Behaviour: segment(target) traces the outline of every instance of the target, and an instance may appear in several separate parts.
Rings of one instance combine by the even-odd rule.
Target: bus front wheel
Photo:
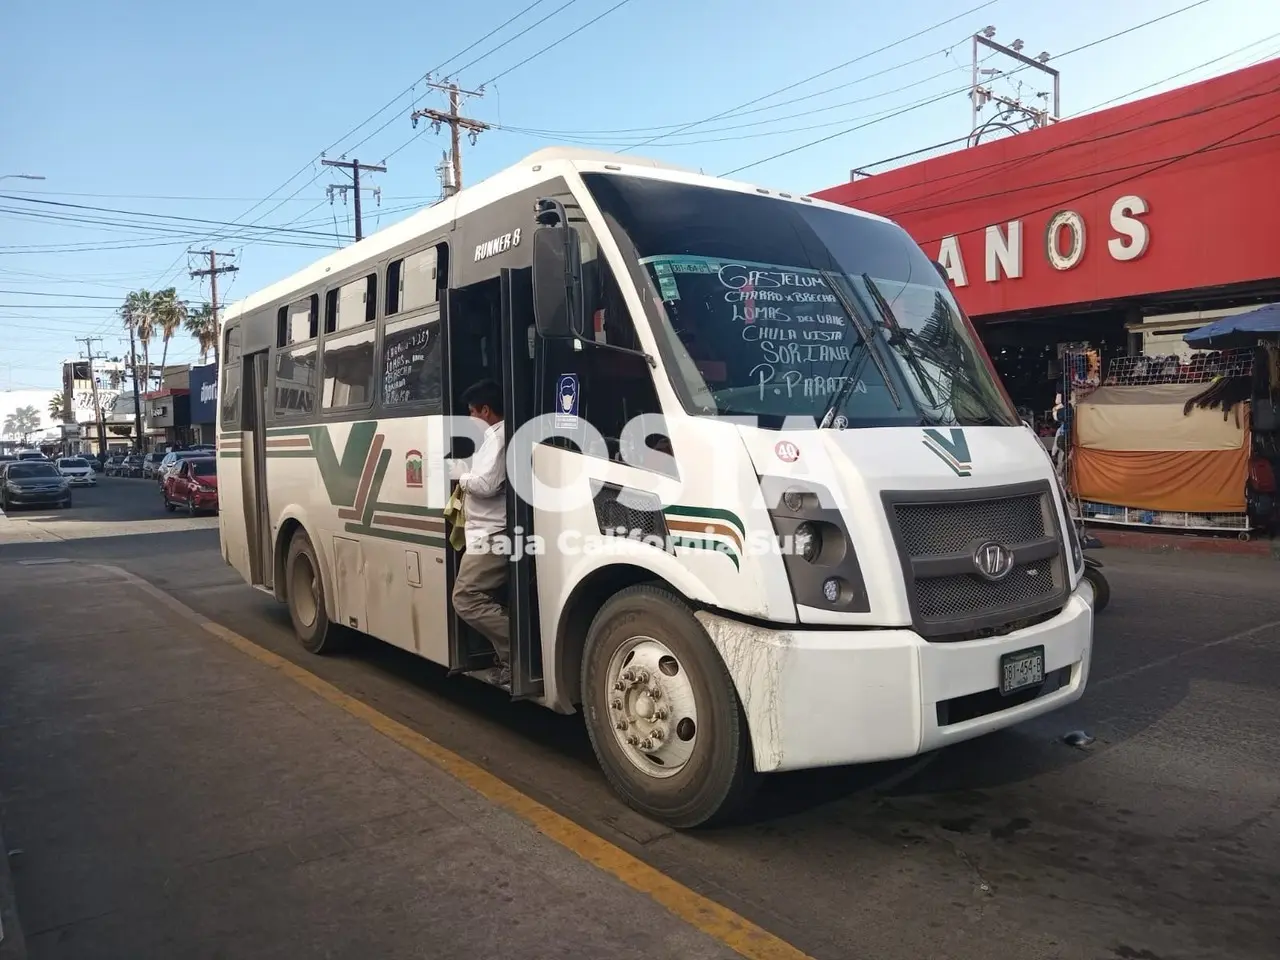
[[[299,529],[292,538],[286,560],[285,571],[288,607],[296,635],[304,649],[315,654],[330,653],[335,646],[337,628],[328,618],[321,568],[315,549],[305,532]]]
[[[681,830],[730,819],[747,804],[757,780],[745,716],[731,679],[719,655],[689,606],[671,591],[652,585],[637,585],[621,591],[604,604],[592,622],[585,645],[582,678],[583,711],[595,754],[611,785],[629,805],[648,816]]]

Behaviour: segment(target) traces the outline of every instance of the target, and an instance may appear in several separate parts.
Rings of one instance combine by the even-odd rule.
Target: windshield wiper
[[[857,368],[853,369],[855,355],[852,351],[842,372],[845,378],[830,401],[819,423],[819,429],[831,427],[837,410],[841,408],[856,385],[855,373],[859,373],[868,354],[873,359],[896,409],[902,410],[901,401],[894,386],[889,372],[873,343],[874,331],[866,326],[865,321],[838,283],[836,274],[824,269],[820,274],[851,320],[858,332],[863,350]]]
[[[863,273],[862,279],[880,316],[882,321],[891,333],[889,341],[891,345],[900,347],[908,364],[924,392],[931,407],[937,408],[939,403],[930,385],[930,377],[920,360],[919,356],[911,344],[910,339],[902,328],[881,290],[869,274]]]

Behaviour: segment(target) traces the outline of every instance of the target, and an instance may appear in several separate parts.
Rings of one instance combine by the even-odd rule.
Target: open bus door
[[[550,392],[540,388],[544,378],[544,351],[541,338],[537,336],[533,312],[532,269],[502,269],[501,273],[502,365],[506,435],[509,449],[518,430],[542,411],[538,400]],[[544,689],[535,557],[523,549],[511,565],[509,584],[509,616],[511,639],[512,696],[516,698],[541,697]],[[533,505],[517,495],[516,489],[531,490],[532,452],[520,449],[508,461],[508,468],[523,475],[507,481],[507,514],[511,535],[526,541],[535,534]]]
[[[273,550],[266,471],[266,410],[269,386],[269,351],[264,350],[243,356],[242,421],[242,448],[241,471],[245,539],[248,549],[251,584],[270,589],[274,584]]]

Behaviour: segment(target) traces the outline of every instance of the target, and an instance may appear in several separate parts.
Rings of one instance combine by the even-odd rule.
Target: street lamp
[[[37,180],[41,181],[46,179],[46,177],[42,175],[37,175],[21,173],[17,174],[0,175],[0,180],[4,179],[13,178],[28,180]]]

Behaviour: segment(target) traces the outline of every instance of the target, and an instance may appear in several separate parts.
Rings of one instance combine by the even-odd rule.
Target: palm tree
[[[198,340],[202,360],[206,359],[212,349],[215,365],[219,360],[218,330],[210,303],[204,303],[199,307],[189,312],[185,321],[185,329]]]
[[[53,422],[64,422],[67,416],[66,405],[66,399],[64,393],[56,393],[49,399],[48,410],[50,418]]]
[[[149,343],[154,331],[156,323],[155,295],[145,290],[129,292],[120,310],[121,317],[125,328],[131,330],[135,338],[142,345],[144,376],[138,383],[144,391],[149,390],[150,378]],[[136,381],[138,374],[135,366],[134,375]]]
[[[3,434],[19,437],[24,445],[29,443],[30,435],[40,428],[40,416],[36,407],[31,406],[17,408],[13,413],[6,416],[3,427]]]
[[[188,318],[188,308],[186,302],[178,299],[175,288],[171,287],[156,293],[155,298],[155,312],[156,322],[163,334],[163,346],[161,366],[161,375],[162,379],[167,356],[167,350],[169,342],[174,333],[184,326]]]

